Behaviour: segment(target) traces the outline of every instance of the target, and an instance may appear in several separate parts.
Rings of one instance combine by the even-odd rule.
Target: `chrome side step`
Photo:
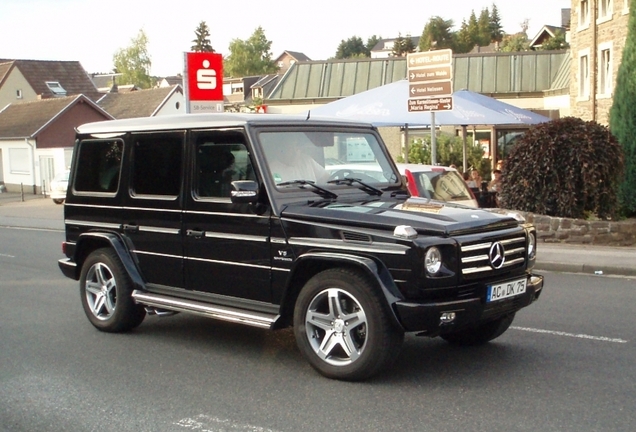
[[[134,290],[132,296],[137,303],[148,306],[170,311],[192,313],[216,319],[248,325],[263,328],[271,329],[279,315],[275,315],[252,311],[248,311],[230,307],[210,304],[197,301],[143,292],[144,291]]]

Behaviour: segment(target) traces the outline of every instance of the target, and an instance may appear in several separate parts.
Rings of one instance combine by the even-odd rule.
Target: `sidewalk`
[[[539,243],[537,259],[535,270],[542,271],[569,272],[591,274],[627,276],[636,276],[636,247],[615,247],[573,244],[547,243]],[[64,230],[63,215],[63,205],[57,205],[49,198],[44,198],[40,195],[24,195],[25,201],[21,202],[21,194],[3,193],[0,196],[0,227],[14,227]]]

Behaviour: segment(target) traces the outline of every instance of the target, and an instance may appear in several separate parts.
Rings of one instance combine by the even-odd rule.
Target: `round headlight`
[[[425,255],[425,259],[424,261],[426,270],[429,274],[433,275],[437,273],[440,269],[442,265],[442,256],[440,250],[436,247],[432,247],[428,249]]]
[[[528,239],[528,258],[533,259],[536,253],[536,238],[534,233],[530,233]]]

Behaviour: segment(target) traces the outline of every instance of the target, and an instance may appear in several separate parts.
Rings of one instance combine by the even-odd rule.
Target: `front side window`
[[[120,140],[83,140],[78,147],[78,154],[77,169],[74,186],[76,192],[116,193],[119,186],[123,149],[123,142]]]
[[[152,133],[148,134],[133,135],[132,139],[133,145],[131,190],[134,196],[164,196],[175,197],[179,194],[182,176],[181,177],[183,142],[184,133]]]
[[[370,133],[311,131],[296,131],[261,132],[259,136],[272,180],[277,184],[301,180],[312,182],[323,186],[334,185],[329,180],[341,180],[347,178],[354,178],[372,184],[394,185],[399,182],[398,178],[375,136]]]
[[[218,132],[204,133],[196,139],[196,156],[195,195],[200,198],[227,198],[231,197],[232,182],[239,180],[257,180],[250,158],[249,152],[246,146],[244,137],[241,133],[232,131]]]

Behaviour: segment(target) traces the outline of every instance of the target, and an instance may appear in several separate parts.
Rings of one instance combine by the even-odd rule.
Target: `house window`
[[[599,82],[598,95],[600,96],[611,97],[613,89],[613,84],[612,80],[613,76],[612,71],[612,48],[611,43],[607,43],[599,45],[598,63],[599,73]]]
[[[18,99],[22,99],[23,97],[22,91],[21,89],[17,89],[16,92],[16,98]]]
[[[603,22],[608,21],[612,19],[613,7],[613,0],[598,0],[598,18],[597,22]]]
[[[578,17],[578,28],[583,29],[588,28],[590,23],[590,7],[589,0],[581,0],[579,4]]]
[[[54,96],[65,96],[67,95],[67,91],[61,86],[59,82],[55,82],[49,81],[50,82],[45,82],[45,83]]]
[[[623,9],[622,13],[624,14],[628,14],[629,12],[629,6],[630,0],[623,0]]]
[[[280,68],[284,67],[284,61],[279,61],[278,63],[278,67]]]
[[[589,50],[584,50],[579,53],[579,59],[578,63],[579,67],[578,76],[578,100],[585,100],[589,99],[590,91],[590,79]]]
[[[30,174],[31,170],[31,162],[29,149],[25,148],[9,148],[9,166],[11,174]]]

